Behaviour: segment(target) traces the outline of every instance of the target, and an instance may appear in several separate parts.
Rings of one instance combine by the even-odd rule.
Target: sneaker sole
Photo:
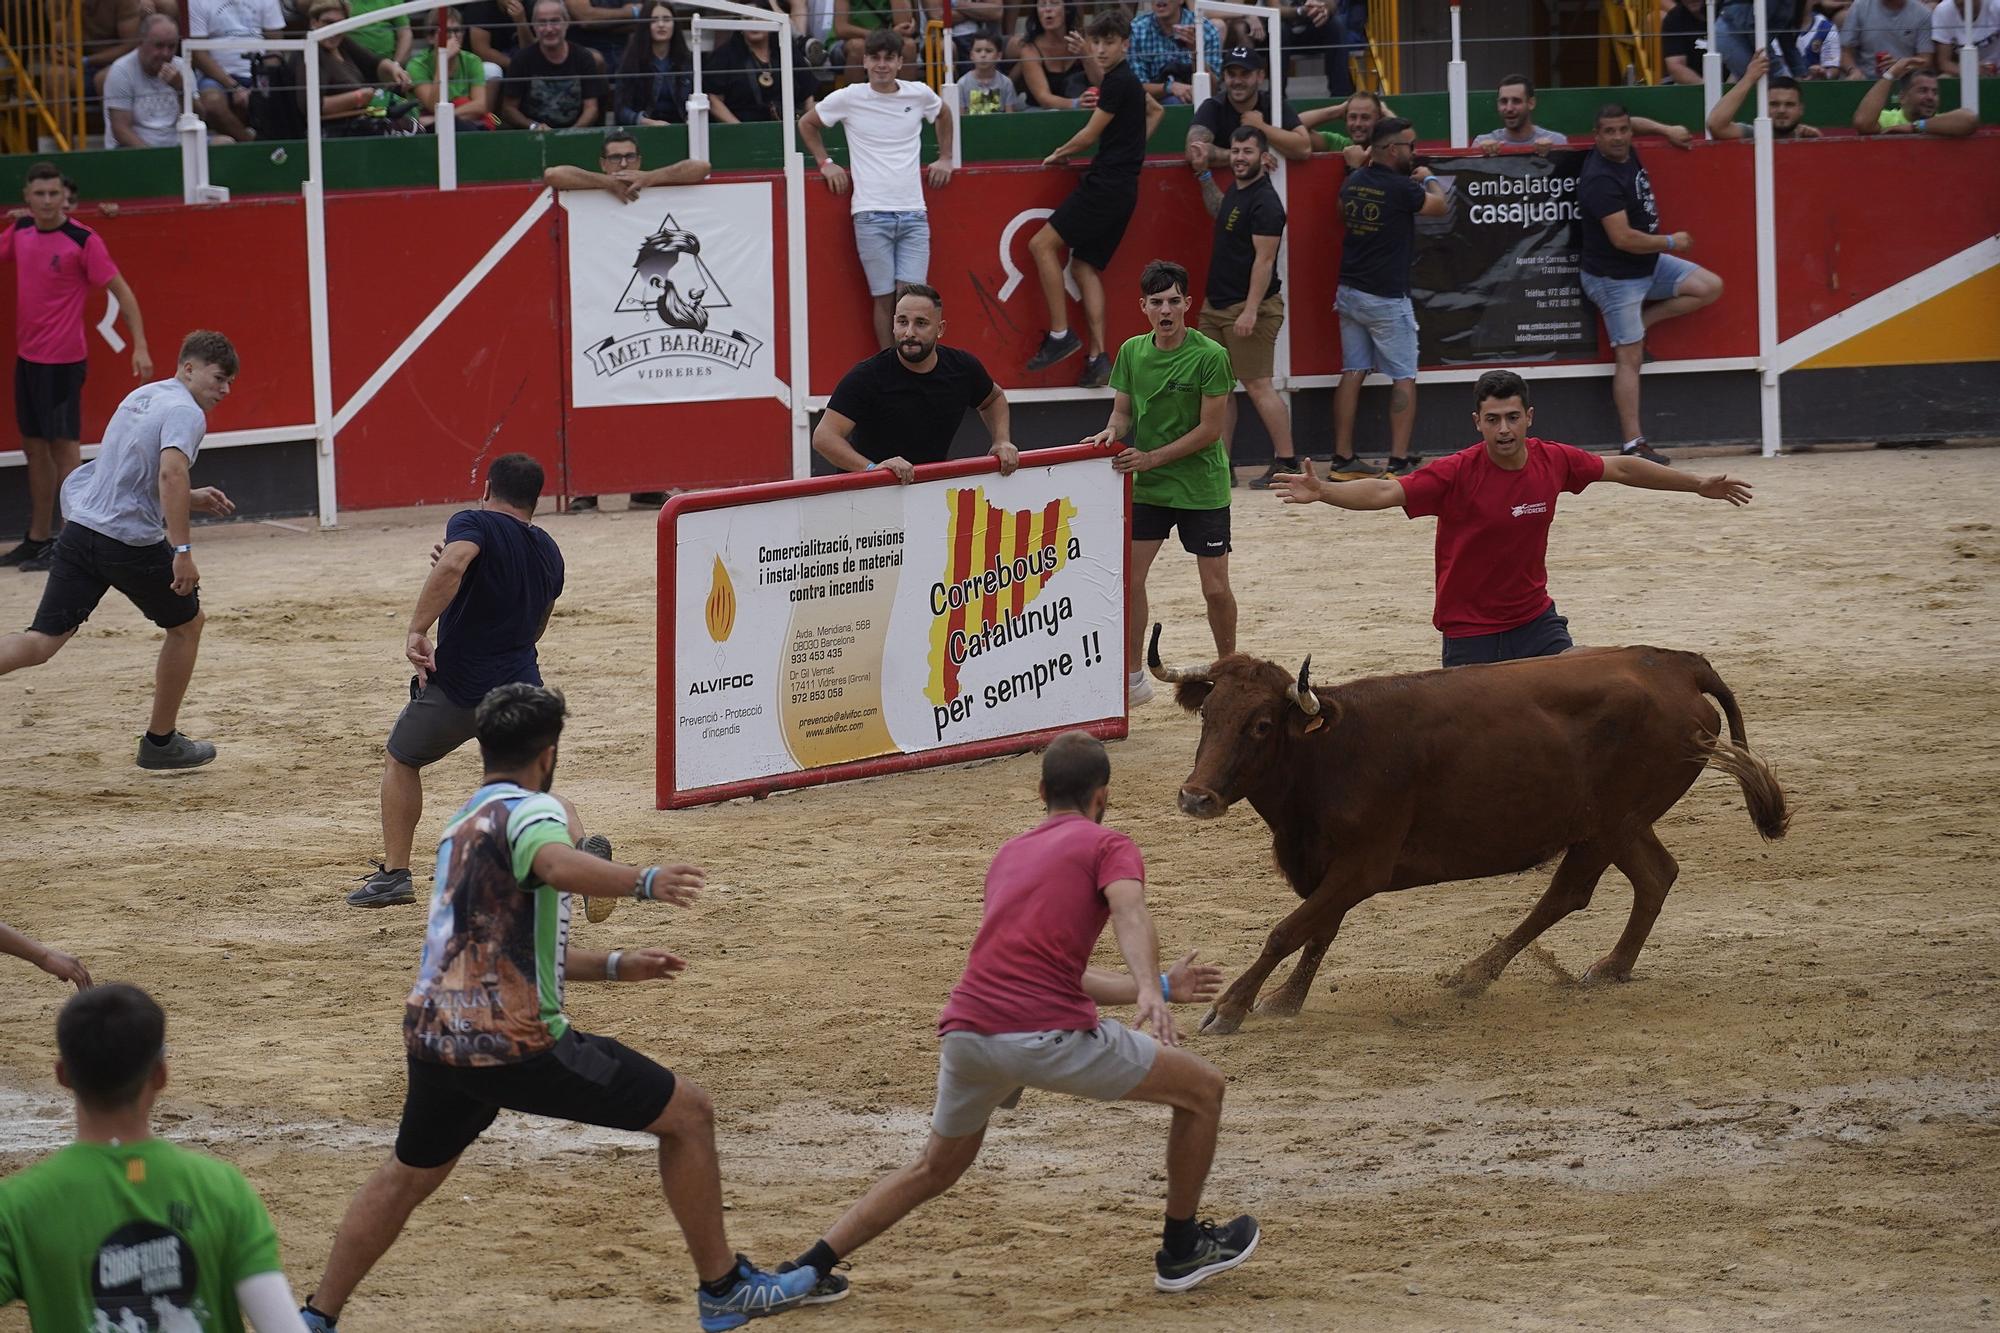
[[[165,772],[189,770],[205,766],[215,760],[217,753],[213,751],[190,762],[180,762],[164,763],[155,761],[151,762],[141,759],[135,761],[136,766],[147,771]]]
[[[810,1294],[802,1301],[800,1305],[826,1305],[838,1302],[847,1298],[851,1293],[851,1288],[844,1287],[838,1291],[827,1294]]]
[[[1229,1270],[1245,1262],[1255,1251],[1261,1239],[1261,1230],[1258,1231],[1244,1250],[1232,1258],[1200,1268],[1185,1276],[1171,1279],[1156,1273],[1155,1282],[1156,1288],[1163,1292],[1176,1293],[1188,1290],[1210,1277]]]
[[[601,923],[609,918],[615,910],[619,899],[587,895],[583,900],[586,919],[593,924]],[[577,844],[579,850],[608,861],[612,859],[612,846],[609,839],[601,834],[590,834]]]
[[[416,897],[413,886],[392,894],[363,897],[351,894],[345,898],[348,905],[361,908],[376,908],[413,903]]]

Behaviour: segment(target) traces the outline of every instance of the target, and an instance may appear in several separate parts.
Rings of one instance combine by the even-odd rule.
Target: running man
[[[164,1011],[144,990],[118,982],[85,989],[65,1003],[57,1019],[57,1080],[75,1100],[76,1141],[47,1159],[0,1182],[0,1306],[23,1299],[35,1330],[132,1329],[241,1333],[247,1323],[259,1333],[303,1333],[280,1262],[277,1233],[259,1196],[234,1166],[152,1136],[151,1110],[168,1080]]]
[[[1226,406],[1236,380],[1227,349],[1187,324],[1189,275],[1179,264],[1155,259],[1141,272],[1142,309],[1153,330],[1123,343],[1113,371],[1114,405],[1106,428],[1085,442],[1107,446],[1130,434],[1133,444],[1112,459],[1115,471],[1133,475],[1132,535],[1127,603],[1127,662],[1142,662],[1143,632],[1148,620],[1146,576],[1166,537],[1178,527],[1182,547],[1194,556],[1218,658],[1236,651],[1237,606],[1228,579],[1231,474],[1223,434]],[[1144,704],[1154,696],[1144,668],[1128,675],[1128,705]]]
[[[1483,441],[1404,476],[1335,484],[1295,475],[1280,478],[1286,504],[1325,503],[1352,511],[1402,508],[1409,518],[1436,516],[1434,624],[1443,636],[1442,665],[1446,667],[1555,655],[1575,646],[1547,588],[1546,558],[1548,537],[1560,493],[1579,493],[1599,479],[1646,490],[1686,492],[1738,506],[1751,503],[1752,484],[1722,475],[1699,477],[1628,454],[1605,456],[1530,436],[1534,415],[1525,381],[1512,370],[1492,370],[1475,384],[1475,422]]]
[[[564,561],[553,537],[532,523],[545,478],[541,465],[529,455],[514,453],[493,461],[480,506],[454,513],[417,601],[407,631],[405,654],[415,671],[409,697],[387,738],[380,801],[384,859],[347,898],[349,905],[374,908],[415,901],[410,869],[412,848],[423,805],[421,770],[454,752],[475,735],[475,709],[491,688],[512,682],[541,685],[536,647],[564,585]],[[441,622],[440,642],[434,647],[428,633]]]
[[[1055,738],[1043,755],[1039,791],[1048,816],[1040,825],[1010,840],[995,855],[985,880],[983,919],[963,973],[939,1019],[940,1073],[930,1135],[918,1161],[881,1179],[808,1251],[780,1272],[809,1270],[818,1276],[817,1300],[839,1299],[849,1284],[833,1267],[922,1204],[946,1192],[976,1159],[993,1111],[1013,1108],[1028,1087],[1099,1100],[1152,1102],[1172,1107],[1162,1248],[1155,1255],[1155,1285],[1161,1291],[1181,1292],[1246,1260],[1259,1242],[1258,1223],[1246,1214],[1220,1226],[1195,1220],[1218,1134],[1225,1079],[1211,1063],[1179,1048],[1168,1002],[1198,1002],[1220,990],[1221,968],[1195,963],[1192,951],[1162,974],[1154,925],[1144,903],[1144,859],[1127,834],[1103,827],[1111,768],[1102,742],[1075,730]],[[1130,974],[1089,966],[1089,958],[1109,919]],[[1138,1029],[1098,1015],[1099,1004],[1137,1004]]]
[[[217,747],[178,732],[178,714],[195,665],[203,623],[189,524],[192,510],[224,517],[234,512],[234,505],[218,487],[190,487],[189,474],[206,430],[206,414],[228,396],[240,365],[234,348],[220,332],[196,331],[183,340],[176,377],[144,385],[127,396],[109,422],[98,458],[72,472],[62,490],[68,521],[53,544],[50,575],[30,629],[0,638],[0,675],[48,662],[64,646],[114,587],[167,634],[158,658],[151,715],[135,759],[140,768],[160,770],[194,768],[214,760]]]
[[[573,845],[581,835],[580,819],[568,801],[550,794],[565,715],[562,694],[531,683],[498,686],[480,702],[475,723],[484,767],[483,783],[444,829],[418,978],[406,1004],[407,1093],[395,1148],[350,1202],[319,1284],[301,1313],[312,1333],[331,1331],[355,1287],[397,1238],[414,1209],[442,1185],[460,1157],[503,1110],[650,1134],[658,1138],[660,1181],[695,1264],[700,1327],[713,1333],[802,1304],[816,1281],[808,1274],[772,1275],[732,1252],[725,1237],[711,1102],[705,1090],[612,1039],[576,1030],[562,1012],[565,981],[635,982],[674,976],[688,964],[661,949],[580,950],[569,943],[571,894],[692,904],[704,884],[703,871],[687,864],[639,868],[611,863],[608,839],[600,857]]]
[[[17,360],[14,383],[16,419],[27,464],[30,499],[29,526],[24,541],[0,556],[0,565],[14,565],[30,573],[52,568],[58,491],[79,465],[82,428],[82,392],[87,366],[85,304],[88,294],[103,288],[115,299],[131,335],[133,377],[150,381],[153,370],[140,306],[98,233],[69,217],[68,193],[60,170],[43,161],[29,167],[23,194],[30,213],[0,231],[0,259],[15,262]]]

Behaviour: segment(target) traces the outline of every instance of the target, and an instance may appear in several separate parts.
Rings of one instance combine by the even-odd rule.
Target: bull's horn
[[[1152,629],[1147,652],[1147,666],[1154,676],[1164,682],[1171,683],[1198,682],[1211,680],[1209,669],[1196,667],[1170,668],[1163,666],[1158,649],[1162,626],[1157,622]]]
[[[1308,655],[1304,660],[1295,682],[1290,691],[1292,699],[1307,716],[1317,715],[1321,708],[1321,702],[1316,694],[1312,691],[1309,680],[1310,656]]]

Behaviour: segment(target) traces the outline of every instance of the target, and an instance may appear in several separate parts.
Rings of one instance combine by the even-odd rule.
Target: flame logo
[[[726,641],[732,632],[737,608],[737,600],[729,574],[718,555],[714,562],[710,591],[705,608],[706,625],[712,640],[719,644]]]

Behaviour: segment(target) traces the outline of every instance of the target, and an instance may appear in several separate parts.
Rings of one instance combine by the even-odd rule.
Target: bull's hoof
[[[1218,1036],[1233,1034],[1239,1030],[1242,1020],[1242,1014],[1230,1015],[1215,1007],[1211,1007],[1203,1018],[1199,1030],[1202,1035]]]
[[[1262,1015],[1278,1017],[1295,1017],[1302,1011],[1305,995],[1286,988],[1273,993],[1256,1004],[1256,1012]]]
[[[1591,965],[1581,979],[1582,984],[1625,983],[1631,981],[1631,967],[1618,961],[1612,956],[1608,956]]]

